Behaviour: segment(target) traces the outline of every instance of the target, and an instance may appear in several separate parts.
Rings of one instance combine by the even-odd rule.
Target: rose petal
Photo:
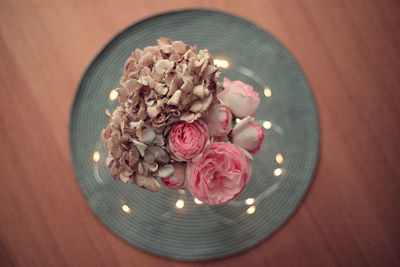
[[[175,163],[173,164],[174,168],[174,172],[171,176],[164,178],[161,179],[162,183],[167,187],[171,189],[174,189],[183,188],[185,184],[186,178],[186,164],[184,163]]]
[[[254,154],[259,152],[262,143],[264,138],[263,130],[259,125],[255,124],[251,121],[250,117],[247,117],[242,120],[233,128],[232,133],[232,142],[237,145],[245,149],[251,153]]]

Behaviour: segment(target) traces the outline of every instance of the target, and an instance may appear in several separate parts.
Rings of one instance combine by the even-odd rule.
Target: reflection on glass
[[[178,209],[182,209],[184,206],[184,201],[181,199],[180,199],[175,203],[177,204],[175,204]]]
[[[203,204],[203,202],[196,198],[194,198],[194,202],[199,205]]]
[[[116,99],[117,99],[118,95],[118,92],[114,89],[112,90],[111,90],[109,95],[109,99],[112,101]]]
[[[185,194],[185,190],[184,189],[180,189],[177,191],[181,194]]]
[[[93,160],[94,162],[98,162],[100,159],[100,153],[97,151],[96,150],[93,154]]]
[[[245,205],[250,205],[254,204],[255,200],[254,198],[247,198],[245,201]]]
[[[125,205],[121,205],[123,206],[121,207],[124,212],[128,214],[132,213],[131,212],[131,210],[128,205],[124,204]]]
[[[283,157],[281,153],[277,153],[279,154],[276,154],[276,161],[278,164],[282,164],[284,159],[283,158]]]
[[[246,76],[257,82],[259,84],[263,84],[263,79],[260,78],[257,74],[257,73],[252,70],[242,66],[238,66],[237,70]]]
[[[263,123],[263,127],[266,129],[270,129],[272,127],[272,123],[269,121],[264,121]]]
[[[280,176],[282,173],[282,169],[280,168],[276,168],[274,171],[274,176]]]
[[[230,65],[229,61],[225,59],[219,58],[214,59],[214,65],[218,67],[219,68],[228,69]]]
[[[271,88],[266,87],[265,89],[264,87],[264,94],[267,98],[271,97],[272,93],[270,89]]]
[[[253,205],[254,206],[250,206],[246,211],[246,213],[250,215],[251,214],[252,214],[256,211],[256,207]]]

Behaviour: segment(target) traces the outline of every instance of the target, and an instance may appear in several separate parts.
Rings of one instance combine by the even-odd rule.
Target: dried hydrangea
[[[159,38],[157,46],[148,46],[142,50],[136,49],[126,61],[120,83],[122,87],[117,89],[120,104],[111,115],[109,111],[105,111],[111,122],[102,132],[105,148],[108,153],[106,163],[109,168],[114,179],[118,179],[125,183],[130,182],[152,191],[158,191],[161,187],[156,177],[168,177],[174,173],[173,161],[166,147],[165,140],[172,123],[180,121],[193,122],[205,114],[213,102],[217,101],[216,94],[221,90],[221,86],[218,82],[219,73],[208,50],[204,49],[197,52],[197,46],[192,47],[180,41],[173,41],[168,38]]]

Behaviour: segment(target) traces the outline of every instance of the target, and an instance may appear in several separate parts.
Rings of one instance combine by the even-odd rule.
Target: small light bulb
[[[284,159],[283,158],[283,157],[281,153],[277,153],[279,154],[276,154],[276,161],[278,164],[282,164]]]
[[[112,101],[116,99],[117,99],[117,98],[119,94],[115,89],[114,89],[110,91],[109,95],[109,99]]]
[[[253,205],[254,206],[250,206],[246,211],[246,213],[250,215],[251,214],[252,214],[256,211],[256,207]]]
[[[131,210],[128,205],[124,204],[123,206],[122,204],[122,209],[125,213],[130,214],[131,212]]]
[[[250,205],[254,204],[255,200],[254,198],[247,198],[245,201],[245,205]]]
[[[264,121],[263,123],[263,127],[266,129],[270,129],[272,127],[272,123],[269,121]]]
[[[213,60],[215,66],[217,66],[219,68],[228,69],[230,65],[229,61],[225,59],[220,58],[222,59],[216,58],[218,59],[214,59],[214,62]]]
[[[274,170],[274,175],[276,176],[280,176],[282,173],[282,169],[280,168],[278,168]]]
[[[93,154],[93,160],[94,162],[98,162],[100,159],[100,153],[97,151],[96,150]]]
[[[203,202],[196,198],[194,198],[194,202],[199,205],[202,205],[203,203]]]
[[[180,199],[175,203],[177,204],[175,204],[178,209],[182,209],[184,206],[184,201],[181,199]]]
[[[264,94],[267,98],[271,97],[272,93],[270,89],[271,88],[266,87],[265,89],[264,87]]]

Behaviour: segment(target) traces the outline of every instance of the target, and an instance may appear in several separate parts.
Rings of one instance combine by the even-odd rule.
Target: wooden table
[[[2,0],[0,4],[0,79],[2,104],[0,108],[0,150],[1,168],[0,191],[0,266],[11,266],[223,266],[400,266],[400,107],[400,3],[395,1],[339,1],[335,0],[313,1],[152,1],[97,1],[22,1]],[[68,129],[71,106],[80,79],[86,67],[105,44],[117,33],[128,25],[142,18],[165,11],[196,7],[211,8],[232,13],[250,20],[268,30],[291,51],[300,64],[308,78],[318,106],[321,132],[321,147],[320,158],[314,181],[303,203],[289,222],[270,238],[251,250],[229,258],[210,262],[184,263],[153,256],[129,245],[110,232],[92,213],[75,178],[70,157]]]

